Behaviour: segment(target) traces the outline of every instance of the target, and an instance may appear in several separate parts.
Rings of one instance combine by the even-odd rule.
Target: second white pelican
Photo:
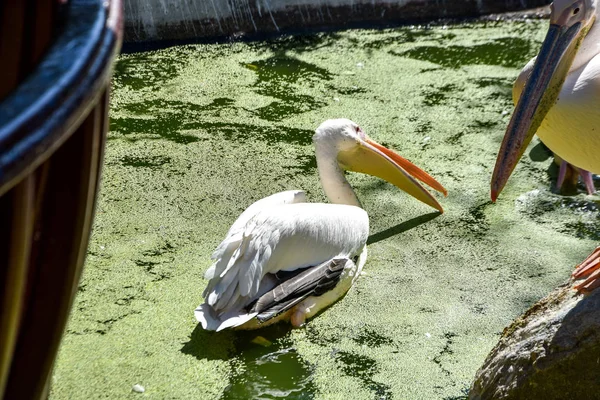
[[[320,124],[313,137],[320,180],[327,196],[333,204],[306,203],[305,193],[301,191],[289,191],[278,193],[255,202],[242,213],[229,230],[225,238],[212,255],[214,263],[204,275],[209,281],[203,295],[206,301],[195,310],[195,316],[204,329],[218,331],[228,328],[254,329],[287,319],[296,327],[344,295],[358,277],[366,260],[366,244],[369,232],[369,219],[344,175],[345,170],[367,173],[386,180],[423,202],[443,212],[441,205],[416,179],[447,195],[443,186],[425,172],[399,155],[368,138],[358,125],[347,119],[333,119]]]
[[[589,172],[600,173],[600,29],[598,0],[555,0],[551,7],[550,27],[538,56],[526,66],[515,85],[515,89],[520,95],[499,152],[491,184],[491,198],[495,201],[535,133],[547,146],[563,160],[583,171],[588,191],[594,190]],[[587,278],[576,286],[577,290],[588,291],[600,286],[600,247],[574,271],[575,278]]]

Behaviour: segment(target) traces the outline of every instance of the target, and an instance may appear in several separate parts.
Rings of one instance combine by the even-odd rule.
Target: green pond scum
[[[569,197],[555,192],[556,169],[549,152],[534,140],[496,205],[489,201],[489,183],[497,152],[512,110],[511,86],[521,67],[538,51],[548,21],[509,21],[380,30],[357,30],[282,38],[262,42],[194,45],[120,56],[116,65],[111,103],[111,120],[96,218],[84,273],[52,378],[51,399],[335,399],[464,399],[473,376],[507,324],[560,283],[565,282],[576,263],[582,260],[600,239],[598,197],[584,195],[583,186]],[[352,118],[374,139],[423,167],[449,190],[441,215],[376,177],[354,174],[348,176],[371,219],[369,258],[360,279],[344,298],[296,331],[283,324],[253,332],[206,333],[197,326],[192,310],[200,303],[211,253],[238,215],[254,201],[281,190],[304,189],[312,202],[326,201],[318,180],[311,135],[323,120],[339,117]],[[144,394],[131,391],[136,383],[146,388]]]

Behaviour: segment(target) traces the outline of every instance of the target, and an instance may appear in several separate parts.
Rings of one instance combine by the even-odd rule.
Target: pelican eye
[[[362,140],[363,139],[365,138],[365,135],[361,128],[358,126],[356,126],[355,129],[356,132]]]

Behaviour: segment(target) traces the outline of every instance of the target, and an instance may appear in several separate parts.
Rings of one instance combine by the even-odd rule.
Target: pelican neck
[[[363,208],[358,198],[345,176],[344,171],[340,166],[337,160],[337,150],[329,146],[318,146],[315,142],[317,163],[321,184],[326,195],[331,203],[357,206]]]

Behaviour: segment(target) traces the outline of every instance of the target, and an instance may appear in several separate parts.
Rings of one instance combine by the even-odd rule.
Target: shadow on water
[[[442,44],[446,43],[456,37],[456,34],[449,32],[440,32],[439,30],[429,29],[419,29],[401,28],[395,35],[387,35],[382,39],[374,39],[372,38],[368,41],[361,43],[361,47],[365,48],[368,51],[374,49],[378,50],[384,47],[397,45],[400,43],[413,43],[419,41],[433,41]],[[372,37],[378,37],[381,35],[377,34]]]
[[[277,324],[266,328],[254,331],[233,331],[218,333],[204,331],[199,324],[193,332],[189,341],[184,345],[181,351],[186,354],[190,354],[199,359],[216,359],[229,361],[231,369],[230,382],[222,394],[220,400],[274,399],[309,400],[315,397],[316,389],[312,381],[312,368],[297,352],[289,338],[289,326],[284,324]]]
[[[502,38],[490,42],[477,45],[467,46],[463,46],[455,45],[443,47],[435,46],[421,46],[402,52],[391,51],[391,54],[434,63],[449,68],[459,68],[465,65],[495,65],[513,68],[519,68],[529,60],[534,52],[536,47],[531,41],[519,38]]]
[[[376,360],[367,356],[353,352],[340,350],[336,347],[343,338],[348,338],[363,347],[376,348],[384,346],[389,346],[394,348],[393,352],[396,352],[394,340],[377,332],[377,328],[366,325],[362,325],[351,328],[341,337],[338,332],[331,332],[315,329],[310,326],[305,327],[307,338],[312,342],[322,347],[329,348],[331,357],[335,360],[340,372],[346,375],[357,379],[361,382],[361,386],[371,391],[374,395],[374,399],[380,400],[393,398],[390,386],[384,383],[378,382],[373,379],[373,376],[379,372],[379,366]]]
[[[325,69],[284,54],[278,54],[263,60],[243,64],[244,67],[255,72],[258,79],[254,86],[255,92],[262,95],[280,99],[256,110],[257,115],[262,119],[270,121],[279,121],[289,116],[317,109],[327,104],[308,95],[298,93],[301,86],[313,87],[319,81],[327,81],[332,79],[332,74]]]
[[[256,72],[258,80],[255,85],[260,91],[266,95],[276,94],[281,95],[285,95],[281,86],[290,83],[295,83],[314,80],[328,80],[332,79],[332,74],[326,70],[315,65],[300,60],[294,57],[281,54],[270,57],[266,59],[249,63],[243,66]]]
[[[329,32],[323,33],[297,35],[286,35],[275,38],[271,40],[259,41],[251,43],[251,46],[258,51],[262,51],[280,53],[284,53],[290,51],[299,54],[306,52],[313,52],[319,49],[329,47],[336,43],[342,37],[343,36],[336,32]]]
[[[300,155],[296,156],[297,165],[290,165],[287,169],[288,172],[284,175],[290,178],[293,178],[299,175],[302,176],[307,176],[315,174],[317,169],[316,157],[313,153],[309,155]]]
[[[573,210],[574,215],[580,217],[564,223],[564,228],[560,231],[573,235],[578,238],[583,239],[590,239],[596,241],[600,241],[600,200],[596,199],[592,200],[581,200],[571,197],[565,197],[561,202],[561,207]],[[585,189],[581,183],[578,190],[585,192]],[[599,188],[598,181],[595,181],[597,191]]]
[[[379,371],[379,367],[377,363],[373,358],[351,352],[341,351],[336,351],[332,354],[338,363],[339,363],[341,371],[345,374],[352,377],[357,378],[362,381],[364,386],[374,393],[376,399],[381,400],[392,399],[391,386],[383,383],[374,381],[371,377]]]
[[[423,100],[423,105],[427,106],[448,105],[470,108],[479,106],[460,95],[466,88],[466,84],[460,84],[451,83],[447,84],[431,84],[422,90]],[[469,80],[467,84],[474,84],[486,98],[495,103],[503,103],[512,108],[512,82],[503,79],[493,78],[477,79]],[[489,128],[489,125],[482,126],[477,124],[472,127],[479,128]],[[494,121],[493,125],[497,125],[498,121]]]
[[[286,127],[270,126],[264,126],[227,122],[209,122],[197,120],[198,115],[218,117],[222,110],[234,108],[232,99],[224,98],[217,98],[207,105],[203,105],[186,102],[160,99],[128,104],[125,108],[129,111],[136,113],[140,117],[112,117],[110,123],[111,138],[120,137],[115,135],[125,136],[130,141],[154,139],[163,139],[182,144],[186,144],[206,140],[193,134],[193,130],[201,130],[209,133],[212,138],[220,136],[227,140],[262,140],[268,143],[281,142],[302,145],[309,145],[312,141],[313,130]]]
[[[512,97],[513,80],[509,79],[492,77],[485,77],[487,78],[473,79],[468,81],[475,84],[478,88],[482,89],[481,92],[485,94],[488,99],[501,104],[504,103],[506,107],[512,109],[513,106]]]
[[[423,105],[428,106],[441,105],[445,103],[449,95],[453,93],[458,89],[457,85],[453,84],[447,84],[439,87],[434,87],[430,90],[428,89],[424,91],[424,96]]]
[[[376,331],[376,328],[372,327],[365,326],[355,335],[351,336],[353,341],[360,345],[365,345],[372,348],[377,348],[385,345],[390,346],[394,344],[394,341],[390,338],[381,334]]]
[[[513,79],[509,78],[485,77],[477,79],[471,79],[470,81],[474,83],[478,88],[495,87],[500,88],[504,91],[505,95],[512,96]]]
[[[306,175],[307,174],[312,173],[317,170],[317,166],[316,157],[313,153],[309,155],[300,155],[296,158],[300,163],[296,168],[302,172]]]
[[[126,166],[130,166],[136,168],[148,168],[153,170],[171,162],[171,158],[166,156],[141,157],[131,156],[125,156],[120,159],[122,165]]]
[[[173,49],[170,54],[154,53],[141,53],[125,57],[120,57],[114,65],[114,76],[113,81],[116,87],[127,86],[134,90],[138,90],[150,87],[158,86],[166,81],[175,77],[178,73],[186,64],[187,57],[177,57],[177,55],[172,53],[178,50]]]
[[[547,160],[553,156],[553,154],[541,141],[535,145],[530,151],[529,153],[529,157],[532,161],[537,162],[543,162]]]
[[[278,142],[301,145],[308,145],[312,143],[313,130],[272,126],[267,127],[255,125],[246,124],[203,122],[186,125],[193,129],[204,129],[215,134],[222,134],[226,140],[236,140],[245,139],[260,140],[270,144]]]
[[[176,100],[168,100],[160,98],[151,100],[146,100],[139,102],[123,105],[122,108],[133,113],[140,115],[149,115],[160,114],[166,112],[192,113],[207,112],[215,116],[220,116],[220,112],[234,107],[235,100],[223,97],[214,99],[208,104],[203,105],[189,102],[184,102]]]
[[[565,232],[572,233],[579,238],[583,238],[598,241],[600,240],[600,231],[597,226],[600,226],[600,218],[596,218],[596,221],[585,221],[587,222],[579,221],[565,224]]]
[[[133,134],[143,134],[143,137],[127,137],[130,141],[154,139],[163,139],[182,144],[188,144],[202,140],[194,135],[180,133],[179,131],[182,127],[183,123],[179,115],[174,113],[164,113],[153,118],[115,117],[111,118],[110,123],[110,132],[114,135],[109,136],[109,140],[115,138],[114,133],[126,136]]]
[[[231,354],[234,350],[233,344],[235,337],[233,333],[229,331],[218,333],[206,331],[198,324],[191,334],[189,341],[184,344],[180,351],[185,354],[191,355],[200,360],[229,360]]]
[[[404,222],[380,232],[370,235],[367,241],[368,245],[376,243],[396,235],[400,234],[416,227],[432,220],[442,214],[438,212],[433,212],[412,219]]]

